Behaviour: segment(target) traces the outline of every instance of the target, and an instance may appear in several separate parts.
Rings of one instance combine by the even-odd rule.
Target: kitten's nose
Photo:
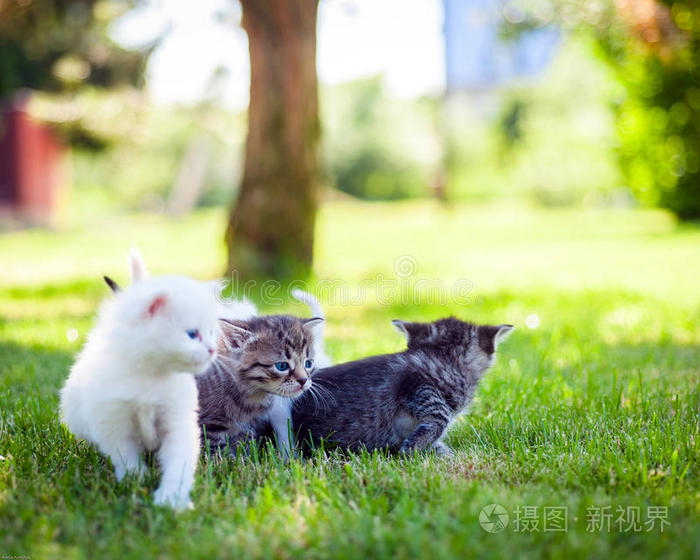
[[[208,348],[208,351],[209,355],[214,355],[215,351],[215,349],[213,348]]]
[[[297,381],[301,387],[303,387],[308,379],[309,378],[297,378]]]

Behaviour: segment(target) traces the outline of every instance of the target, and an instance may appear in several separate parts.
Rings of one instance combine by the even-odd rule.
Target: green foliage
[[[609,105],[609,100],[619,88],[610,77],[604,64],[591,55],[591,41],[584,36],[566,36],[547,72],[533,81],[521,81],[494,92],[467,94],[448,100],[444,116],[449,140],[447,162],[450,180],[448,190],[451,197],[491,200],[505,198],[531,202],[546,206],[608,205],[617,200],[622,190],[622,182],[615,157],[614,114]]]
[[[124,88],[108,90],[91,86],[84,86],[79,91],[68,93],[35,92],[29,99],[27,109],[34,119],[50,124],[55,133],[66,143],[80,151],[99,152],[109,147],[127,143],[139,128],[139,123],[148,118],[147,107],[141,94],[132,88]]]
[[[434,124],[435,108],[428,102],[413,102],[388,98],[382,86],[382,76],[376,76],[329,88],[322,92],[322,121],[324,125],[324,159],[328,176],[338,189],[359,198],[374,200],[386,200],[420,196],[428,193],[431,176],[437,159]]]
[[[327,183],[355,196],[374,200],[429,196],[443,166],[443,145],[447,148],[448,196],[452,201],[508,198],[550,206],[607,204],[616,197],[622,185],[615,159],[614,115],[607,101],[616,93],[616,86],[606,72],[604,64],[590,55],[590,45],[577,37],[565,43],[549,72],[538,82],[524,83],[491,95],[488,101],[466,98],[444,107],[441,99],[393,99],[382,89],[380,77],[322,89],[324,125],[323,150]],[[201,205],[229,204],[240,171],[246,127],[244,114],[232,114],[214,106],[194,108],[149,107],[137,93],[125,89],[107,93],[89,88],[59,104],[53,95],[44,104],[44,96],[31,105],[33,113],[58,123],[60,117],[74,115],[109,143],[110,149],[100,154],[73,151],[73,217],[138,208],[163,208],[191,139],[203,135],[209,139],[210,154]],[[585,84],[580,81],[582,71],[587,77]]]
[[[581,37],[572,37],[563,47],[549,72],[535,82],[524,82],[493,92],[460,95],[450,98],[407,100],[391,98],[384,89],[379,76],[329,88],[323,91],[324,153],[329,179],[340,190],[364,199],[385,200],[434,194],[431,188],[447,177],[447,196],[451,199],[492,200],[504,197],[555,206],[607,203],[622,186],[614,157],[613,115],[607,101],[613,86],[602,64],[590,55],[590,46]],[[584,85],[579,78],[582,72],[588,77]]]
[[[663,0],[586,2],[579,0],[515,0],[515,4],[524,10],[519,22],[506,24],[504,33],[509,34],[525,29],[554,23],[568,29],[585,30],[597,39],[599,53],[626,92],[616,102],[619,163],[629,187],[644,204],[667,207],[682,218],[700,218],[700,56],[700,8],[695,0]]]
[[[145,214],[101,221],[98,228],[56,232],[24,231],[0,237],[0,467],[0,545],[4,554],[40,558],[426,558],[696,558],[700,552],[700,527],[697,522],[700,444],[699,418],[700,308],[696,283],[700,270],[700,230],[688,225],[680,226],[665,212],[500,211],[459,206],[447,209],[421,201],[385,204],[333,203],[320,211],[317,256],[318,277],[341,279],[353,293],[367,294],[355,303],[326,297],[328,347],[338,361],[401,349],[404,342],[391,326],[390,319],[427,320],[450,314],[477,321],[514,322],[517,331],[500,347],[497,363],[484,379],[470,413],[453,425],[448,442],[458,451],[455,460],[389,458],[380,454],[332,455],[285,463],[266,450],[221,463],[202,457],[195,485],[195,511],[178,514],[153,507],[151,498],[159,472],[154,468],[143,478],[116,483],[108,463],[94,448],[79,442],[58,424],[57,393],[107,291],[100,277],[106,272],[127,284],[125,250],[137,242],[154,273],[176,272],[214,278],[224,267],[224,247],[215,243],[225,223],[225,212],[206,210],[176,221]],[[395,258],[406,253],[405,224],[411,222],[415,275],[400,277],[412,286],[423,278],[438,278],[448,284],[467,277],[473,283],[469,302],[402,301],[402,292],[379,294],[361,286],[396,279]],[[616,507],[669,507],[665,531],[623,532],[615,525]],[[478,523],[481,507],[501,503],[511,515],[509,526],[500,534],[485,533]],[[544,506],[568,506],[567,532],[543,532],[541,518]],[[515,532],[514,509],[537,505],[539,531]],[[587,531],[588,507],[612,506],[611,530]],[[309,312],[283,297],[281,307],[266,304],[264,311]],[[542,321],[538,329],[528,329],[524,319],[535,312]],[[76,328],[78,341],[66,336]]]
[[[165,208],[191,143],[197,141],[206,143],[205,168],[199,202],[203,206],[228,205],[235,194],[235,186],[241,169],[246,116],[209,107],[181,108],[176,109],[155,107],[146,103],[132,91],[88,94],[81,93],[78,106],[85,110],[83,118],[91,128],[109,139],[108,150],[97,152],[75,148],[71,153],[74,191],[71,196],[70,213],[73,220],[82,220],[82,216],[106,215],[138,209],[159,211]],[[33,109],[40,113],[43,107]]]
[[[110,22],[128,8],[129,3],[125,1],[95,0],[27,0],[22,2],[4,2],[0,8],[0,99],[17,89],[24,88],[53,92],[73,91],[86,84],[104,87],[140,84],[145,63],[145,54],[120,48],[109,39],[107,29]]]
[[[30,89],[41,92],[34,116],[53,126],[66,143],[85,149],[98,151],[119,140],[118,136],[91,113],[90,98],[94,99],[94,90],[135,87],[140,87],[150,46],[142,51],[122,49],[109,38],[108,29],[111,22],[131,6],[132,2],[125,0],[28,0],[21,2],[5,2],[0,4],[0,99],[9,98],[18,90]]]
[[[628,20],[628,27],[620,30],[620,26],[598,30],[599,39],[607,60],[628,93],[618,107],[619,156],[630,186],[642,201],[650,205],[659,205],[670,209],[683,218],[700,218],[700,56],[700,9],[694,1],[666,1],[657,8],[657,18],[647,21]],[[659,39],[650,40],[651,33],[660,33]]]

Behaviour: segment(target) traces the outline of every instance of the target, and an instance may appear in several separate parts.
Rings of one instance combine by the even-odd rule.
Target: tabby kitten
[[[293,422],[298,435],[317,444],[321,440],[353,450],[383,448],[408,453],[432,448],[438,454],[451,455],[452,451],[441,440],[450,422],[470,404],[480,379],[493,362],[496,348],[514,329],[511,325],[479,326],[449,317],[432,323],[409,323],[397,320],[391,322],[407,337],[408,347],[404,352],[371,357],[318,370],[313,377],[317,393],[325,396],[321,407],[311,394],[302,395],[293,405]]]
[[[310,377],[314,370],[314,327],[323,322],[322,318],[301,319],[285,315],[257,316],[244,321],[219,320],[223,334],[219,341],[218,356],[206,371],[196,378],[199,395],[199,422],[213,451],[227,444],[233,447],[255,436],[254,421],[264,420],[270,421],[282,451],[287,455],[292,447],[289,424],[290,418],[289,400],[299,396],[312,385]]]

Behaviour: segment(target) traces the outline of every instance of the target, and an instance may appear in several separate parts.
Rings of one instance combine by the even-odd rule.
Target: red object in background
[[[64,149],[53,132],[48,126],[34,120],[27,112],[27,97],[4,104],[0,109],[0,216],[17,220],[32,225],[51,225],[56,212],[61,178],[61,159]]]

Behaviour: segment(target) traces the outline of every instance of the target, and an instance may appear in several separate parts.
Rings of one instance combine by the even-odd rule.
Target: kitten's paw
[[[137,458],[135,458],[125,463],[122,461],[112,461],[116,478],[119,483],[127,476],[131,476],[140,477],[148,470],[145,464]]]
[[[400,448],[398,452],[399,456],[406,458],[410,457],[416,454],[416,449],[417,448],[409,446],[405,442]]]
[[[120,469],[115,469],[115,474],[118,482],[122,481],[127,477],[141,478],[148,470],[146,466],[140,463],[138,466],[131,467],[127,469],[122,468]]]
[[[444,443],[440,441],[438,441],[432,444],[432,449],[436,456],[440,457],[449,458],[454,458],[454,453],[452,449]]]
[[[126,475],[126,470],[122,467],[116,467],[115,465],[115,476],[117,480],[117,482],[121,482],[123,480]]]
[[[176,492],[172,492],[161,487],[156,490],[154,494],[154,503],[159,506],[170,507],[178,511],[190,510],[194,509],[193,503],[189,500],[189,495],[184,495]]]
[[[291,450],[287,446],[282,448],[278,448],[277,451],[278,454],[285,464],[287,464],[293,459],[298,459],[300,455],[296,448]]]
[[[148,469],[144,463],[137,464],[139,465],[128,468],[125,473],[126,476],[131,476],[136,478],[140,478],[145,475]]]

